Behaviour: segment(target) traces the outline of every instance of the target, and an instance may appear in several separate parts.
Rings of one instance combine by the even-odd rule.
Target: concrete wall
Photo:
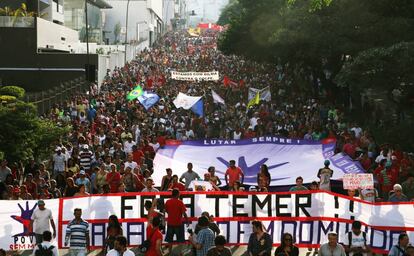
[[[37,48],[50,48],[69,52],[74,49],[79,42],[78,36],[78,32],[74,30],[68,28],[54,23],[40,18],[37,19]]]

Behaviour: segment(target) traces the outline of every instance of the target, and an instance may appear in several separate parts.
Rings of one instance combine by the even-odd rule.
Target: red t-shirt
[[[118,191],[118,186],[120,182],[121,178],[121,177],[120,173],[117,172],[113,173],[111,172],[107,174],[106,179],[109,185],[110,185],[110,189],[111,193],[117,193]],[[112,178],[113,176],[115,178]],[[112,182],[111,180],[112,179]]]
[[[165,209],[168,215],[167,222],[169,226],[180,226],[182,223],[182,217],[185,212],[186,212],[186,208],[184,204],[181,200],[174,198],[170,198],[165,204]]]
[[[234,185],[235,181],[240,181],[241,177],[243,173],[241,169],[242,168],[236,167],[234,168],[228,168],[226,172],[226,175],[228,175],[228,184],[231,188]]]
[[[144,153],[140,150],[135,150],[137,151],[133,151],[132,154],[133,161],[135,161],[140,167],[142,163],[141,162],[141,157],[144,157]]]
[[[162,234],[158,228],[152,228],[152,226],[148,226],[146,230],[146,233],[147,239],[150,239],[150,246],[149,250],[145,253],[145,256],[159,256],[157,253],[156,248],[156,244],[157,240],[162,240],[163,237]]]
[[[177,182],[179,183],[172,184],[172,182],[169,188],[170,189],[178,189],[180,191],[186,191],[186,190],[185,186],[181,183]]]

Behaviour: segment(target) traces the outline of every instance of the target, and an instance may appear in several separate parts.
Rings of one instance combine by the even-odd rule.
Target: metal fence
[[[36,105],[39,115],[43,114],[50,110],[55,104],[63,104],[63,102],[69,99],[73,96],[85,93],[89,89],[88,84],[83,77],[81,77],[74,80],[62,83],[60,86],[57,86],[48,90],[39,92],[26,93],[25,100],[27,102]]]

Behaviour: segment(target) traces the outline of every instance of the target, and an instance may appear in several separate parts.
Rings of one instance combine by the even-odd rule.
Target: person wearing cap
[[[338,243],[338,234],[334,232],[330,232],[329,234],[328,232],[328,243],[322,244],[318,252],[318,256],[346,256],[345,250],[343,246],[342,245]]]
[[[324,167],[320,169],[319,170],[317,176],[319,178],[320,178],[319,188],[320,190],[324,190],[331,191],[331,185],[330,180],[333,175],[333,170],[329,168],[330,162],[329,160],[325,160],[324,163]]]
[[[57,147],[55,150],[55,154],[53,155],[52,162],[54,178],[57,174],[62,173],[64,173],[66,169],[67,163],[66,155],[62,154],[62,149],[61,147]]]
[[[38,208],[34,210],[34,211],[31,217],[30,228],[35,233],[36,243],[37,244],[39,244],[43,242],[42,236],[45,231],[50,231],[50,226],[52,227],[53,231],[53,236],[55,239],[56,235],[56,229],[51,210],[46,208],[45,206],[45,202],[43,200],[39,200],[37,204]]]
[[[151,178],[147,178],[145,184],[146,184],[146,188],[143,189],[142,192],[159,192],[159,190],[153,187],[154,183],[153,179]]]
[[[403,194],[402,190],[402,186],[399,184],[395,184],[393,187],[393,192],[389,198],[388,202],[405,202],[409,201],[406,195]]]
[[[79,173],[79,178],[76,179],[75,183],[77,186],[84,185],[85,187],[85,192],[90,193],[91,193],[91,184],[90,180],[86,177],[86,173],[85,170],[81,170]]]

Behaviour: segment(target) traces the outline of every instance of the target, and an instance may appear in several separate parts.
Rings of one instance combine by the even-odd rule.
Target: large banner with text
[[[222,140],[214,139],[191,141],[178,141],[173,145],[167,145],[163,148],[158,150],[154,162],[154,170],[156,175],[152,175],[156,184],[160,184],[166,168],[172,168],[174,174],[177,174],[179,178],[186,170],[189,162],[193,163],[193,169],[202,177],[210,166],[214,166],[216,170],[216,174],[220,179],[224,181],[224,176],[230,160],[235,160],[237,165],[243,170],[245,176],[244,184],[251,185],[257,185],[257,174],[262,164],[267,164],[271,178],[270,186],[278,186],[295,184],[296,177],[302,176],[306,184],[318,179],[317,175],[319,168],[323,167],[324,161],[328,158],[331,163],[330,168],[334,171],[332,179],[341,179],[345,173],[365,173],[359,162],[353,160],[343,153],[334,154],[335,146],[335,141],[317,141],[290,139],[269,136],[256,138],[240,140]]]
[[[171,77],[173,80],[190,81],[215,81],[219,80],[219,73],[218,71],[204,72],[183,72],[171,71]]]
[[[410,240],[414,239],[414,203],[380,203],[374,204],[329,192],[320,191],[312,192],[298,192],[261,193],[251,192],[183,192],[182,199],[187,208],[187,213],[190,221],[189,225],[194,229],[197,218],[202,212],[206,211],[213,215],[221,231],[231,245],[243,245],[247,243],[252,232],[251,220],[262,220],[269,234],[273,237],[274,246],[279,244],[283,233],[288,232],[294,236],[297,246],[305,248],[315,248],[327,241],[327,233],[332,232],[339,233],[340,241],[347,238],[346,234],[350,229],[350,225],[354,219],[363,222],[363,230],[367,232],[368,244],[372,246],[376,252],[383,253],[396,243],[399,234],[405,232],[409,235]],[[155,197],[159,198],[158,208],[162,211],[164,203],[171,196],[169,191],[159,193],[132,193],[112,194],[104,196],[95,196],[46,200],[46,207],[52,210],[53,216],[58,228],[56,244],[63,249],[66,225],[74,218],[73,213],[75,208],[83,209],[82,218],[89,223],[91,247],[97,248],[102,246],[106,236],[106,230],[108,217],[113,214],[117,216],[122,224],[124,234],[131,246],[136,246],[146,239],[145,230],[147,213],[144,207],[145,200],[151,200]],[[37,206],[35,201],[0,201],[1,212],[0,233],[0,247],[13,250],[31,249],[35,240],[28,227],[28,222]]]

